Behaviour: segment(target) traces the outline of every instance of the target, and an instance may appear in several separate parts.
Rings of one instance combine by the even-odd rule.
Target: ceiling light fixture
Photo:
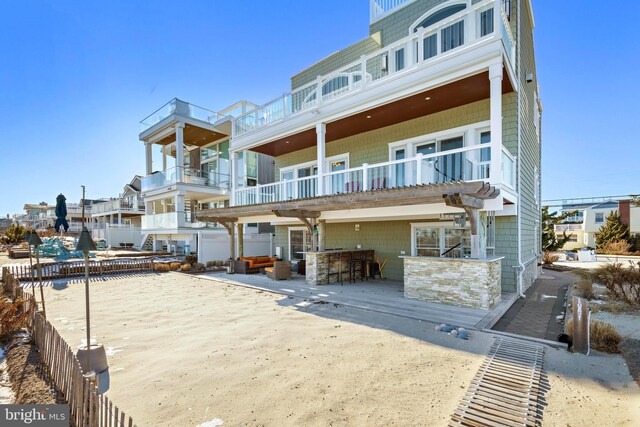
[[[426,97],[425,100],[428,101],[432,98],[430,97]]]
[[[368,115],[366,117],[367,119],[371,119],[372,116]]]

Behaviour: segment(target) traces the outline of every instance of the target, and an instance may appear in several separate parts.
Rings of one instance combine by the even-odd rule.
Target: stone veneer
[[[306,267],[305,265],[306,273],[306,282],[310,285],[315,286],[327,283],[327,266],[329,255],[325,253],[305,253]]]
[[[418,257],[404,257],[404,297],[428,301],[481,309],[491,309],[499,302],[501,294],[501,257],[481,260]]]

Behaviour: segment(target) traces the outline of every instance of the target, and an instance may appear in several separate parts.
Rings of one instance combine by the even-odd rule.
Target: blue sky
[[[72,202],[81,199],[81,183],[86,185],[88,198],[116,196],[135,173],[144,174],[144,147],[138,140],[139,121],[174,96],[217,111],[243,98],[261,104],[287,91],[290,76],[326,56],[368,35],[368,0],[323,0],[321,8],[317,2],[293,0],[270,1],[238,0],[133,2],[129,1],[22,1],[3,4],[3,21],[0,27],[0,142],[2,149],[0,168],[6,182],[1,191],[0,214],[20,212],[25,202],[53,201],[60,191]],[[640,192],[638,169],[640,140],[633,126],[638,120],[640,52],[633,19],[640,11],[638,2],[625,2],[624,14],[617,8],[603,8],[600,1],[534,1],[538,70],[544,107],[543,140],[543,199]]]

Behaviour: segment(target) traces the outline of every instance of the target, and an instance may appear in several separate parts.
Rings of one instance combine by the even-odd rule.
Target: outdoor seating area
[[[334,283],[340,283],[342,286],[345,282],[352,283],[368,280],[373,277],[376,270],[375,265],[375,251],[370,249],[331,249],[318,252],[305,252],[307,267],[307,283],[314,285],[318,285]]]
[[[277,261],[277,258],[266,256],[255,256],[253,257],[241,257],[237,260],[234,260],[234,272],[240,274],[255,274],[260,272],[260,270],[269,267],[273,267],[275,262]]]

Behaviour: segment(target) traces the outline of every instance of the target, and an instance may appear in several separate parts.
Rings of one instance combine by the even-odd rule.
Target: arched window
[[[429,16],[415,27],[413,32],[417,32],[420,28],[427,28],[434,24],[451,16],[465,9],[467,4],[457,4],[450,6],[446,7],[436,12]]]

